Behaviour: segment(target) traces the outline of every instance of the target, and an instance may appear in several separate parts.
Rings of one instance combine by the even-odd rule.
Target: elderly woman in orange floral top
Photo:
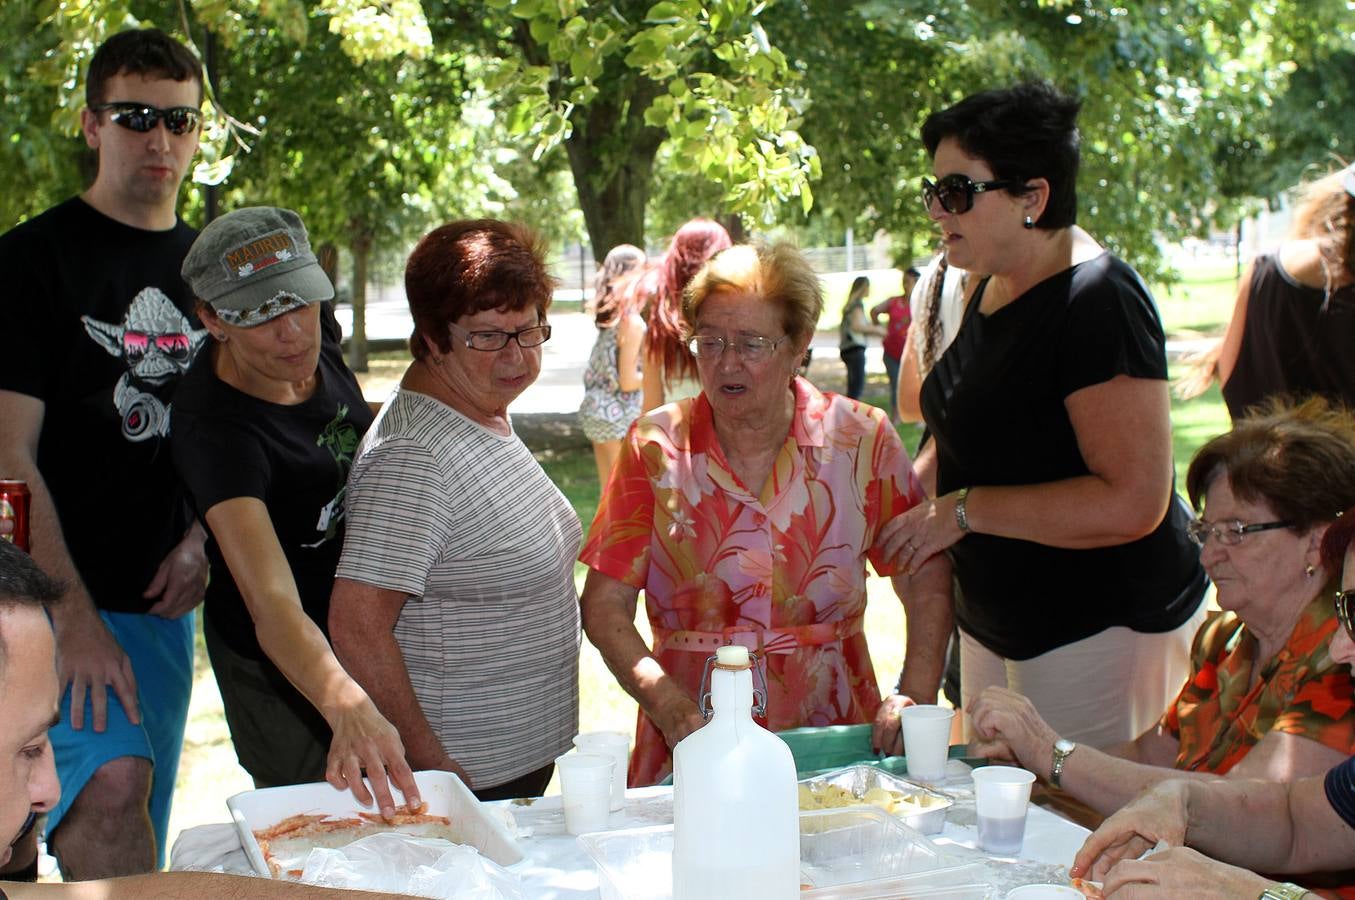
[[[1355,504],[1355,418],[1317,398],[1292,408],[1272,402],[1201,448],[1190,466],[1186,482],[1193,503],[1207,516],[1192,523],[1191,534],[1202,547],[1202,562],[1216,586],[1222,614],[1213,614],[1197,633],[1192,650],[1192,675],[1156,726],[1131,743],[1101,750],[1062,742],[1022,695],[1003,689],[988,689],[970,705],[976,738],[972,750],[983,757],[1012,758],[1101,813],[1109,814],[1158,782],[1191,774],[1287,781],[1322,773],[1346,758],[1355,746],[1355,685],[1348,667],[1332,660],[1327,647],[1339,626],[1331,598],[1341,573],[1320,555],[1322,537],[1341,511]]]
[[[703,723],[696,701],[705,661],[720,644],[741,643],[763,656],[769,694],[765,724],[774,730],[803,726],[873,722],[876,746],[898,752],[898,709],[912,702],[935,703],[950,620],[950,568],[939,554],[910,578],[883,555],[879,538],[882,526],[924,497],[898,435],[880,410],[818,390],[796,374],[823,306],[818,279],[802,255],[788,244],[769,247],[736,246],[718,254],[695,276],[682,305],[702,387],[700,395],[662,407],[637,422],[627,435],[580,559],[591,568],[581,599],[584,629],[622,685],[641,705],[629,776],[631,785],[653,784],[671,771],[671,747]],[[890,574],[908,615],[907,665],[894,694],[883,700],[875,680],[863,627],[867,558],[881,574]],[[651,651],[633,625],[639,590],[643,589],[655,642]]]

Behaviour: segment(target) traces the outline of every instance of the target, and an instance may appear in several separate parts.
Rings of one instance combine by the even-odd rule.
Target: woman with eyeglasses
[[[632,785],[654,784],[671,772],[671,747],[704,723],[697,704],[705,661],[723,644],[739,643],[759,654],[768,692],[765,725],[775,731],[809,725],[873,723],[876,747],[896,749],[899,709],[907,703],[935,703],[950,624],[950,568],[939,555],[909,577],[893,571],[880,551],[882,526],[924,498],[907,455],[885,412],[819,390],[795,373],[815,330],[823,302],[818,279],[804,256],[790,245],[769,246],[735,246],[716,255],[696,274],[683,299],[682,314],[703,391],[696,397],[670,404],[638,420],[628,434],[580,558],[590,569],[581,600],[585,630],[619,681],[641,706],[628,779]],[[882,574],[890,574],[908,615],[908,665],[889,699],[881,699],[863,629],[867,560]],[[638,594],[643,589],[654,644],[648,647],[634,625]]]
[[[397,732],[337,660],[326,637],[329,603],[345,529],[344,492],[354,449],[372,421],[372,413],[340,349],[340,331],[330,305],[335,290],[313,255],[302,220],[291,210],[259,207],[234,210],[213,221],[197,237],[183,263],[182,274],[198,299],[199,316],[214,340],[196,358],[176,395],[172,413],[174,462],[194,507],[210,533],[207,550],[213,573],[206,594],[203,631],[237,756],[258,787],[328,781],[349,788],[364,805],[372,801],[362,777],[364,768],[382,812],[395,811],[386,778],[417,800],[417,790]]]
[[[576,513],[514,431],[507,408],[537,378],[550,328],[545,316],[555,290],[538,237],[525,227],[491,219],[447,223],[422,238],[406,263],[405,288],[415,328],[409,342],[414,360],[357,451],[348,487],[348,529],[331,606],[331,636],[339,658],[399,730],[412,767],[457,772],[482,800],[541,795],[551,778],[554,758],[569,749],[578,724],[579,609],[572,571],[582,532]]]
[[[1072,875],[1103,879],[1106,896],[1163,897],[1255,897],[1290,900],[1311,896],[1355,897],[1349,866],[1355,855],[1355,756],[1345,756],[1333,768],[1295,781],[1174,779],[1154,785],[1106,821],[1087,839],[1071,866]],[[1331,632],[1330,657],[1334,666],[1355,666],[1355,506],[1326,528],[1321,547],[1322,568],[1327,572],[1340,571],[1340,591],[1322,596],[1329,607],[1333,601],[1340,625]],[[1313,890],[1256,873],[1298,873],[1297,880]]]
[[[1190,524],[1190,534],[1201,547],[1201,559],[1215,585],[1221,614],[1212,614],[1194,637],[1189,674],[1155,724],[1128,743],[1106,748],[1070,747],[1021,694],[1002,688],[987,688],[969,707],[975,735],[972,751],[979,756],[1015,760],[1105,816],[1148,787],[1169,778],[1221,776],[1287,781],[1326,771],[1355,749],[1355,685],[1348,667],[1331,659],[1329,645],[1340,626],[1331,599],[1341,573],[1319,551],[1340,510],[1355,504],[1355,418],[1316,397],[1297,407],[1269,403],[1199,449],[1187,473],[1187,490],[1202,516]]]
[[[923,201],[940,232],[949,264],[982,277],[970,296],[959,332],[922,384],[921,406],[932,441],[919,455],[919,471],[935,481],[934,499],[890,523],[886,547],[910,571],[942,552],[950,556],[959,585],[955,613],[961,637],[961,688],[965,703],[992,685],[1024,693],[1061,735],[1103,747],[1137,739],[1173,697],[1188,667],[1190,640],[1203,616],[1206,577],[1186,530],[1190,512],[1174,495],[1165,338],[1152,297],[1139,276],[1077,225],[1078,102],[1042,82],[976,94],[927,118],[921,131],[935,174],[923,180]]]

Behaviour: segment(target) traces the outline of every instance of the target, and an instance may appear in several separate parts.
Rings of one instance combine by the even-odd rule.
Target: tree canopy
[[[13,37],[0,52],[5,138],[0,154],[0,221],[15,222],[79,188],[83,153],[76,129],[83,67],[103,36],[128,25],[153,24],[215,50],[214,123],[197,177],[221,181],[227,205],[269,202],[297,207],[320,236],[351,248],[397,248],[432,223],[453,216],[485,214],[522,219],[559,239],[587,233],[598,257],[617,242],[644,243],[656,223],[666,232],[694,213],[742,217],[752,228],[788,228],[807,236],[888,231],[904,256],[925,252],[933,231],[918,201],[917,178],[931,169],[917,136],[924,117],[974,91],[1030,77],[1048,78],[1083,101],[1082,223],[1149,273],[1159,268],[1159,244],[1231,219],[1248,204],[1273,195],[1312,168],[1355,156],[1355,35],[1346,0],[1160,0],[1150,6],[1090,0],[958,0],[941,6],[920,0],[390,0],[364,0],[10,0],[0,12],[0,25]]]

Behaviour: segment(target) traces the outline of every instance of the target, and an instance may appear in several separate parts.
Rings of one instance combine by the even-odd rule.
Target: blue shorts
[[[62,791],[60,801],[47,815],[47,834],[54,832],[77,796],[100,766],[125,755],[150,759],[153,771],[149,809],[157,843],[158,867],[164,867],[169,816],[192,688],[194,649],[194,613],[174,620],[156,616],[100,611],[100,616],[131,661],[137,684],[141,725],[132,725],[112,689],[108,688],[107,728],[99,734],[92,730],[92,700],[86,699],[84,727],[79,732],[70,727],[71,692],[68,686],[62,697],[59,724],[49,731]]]

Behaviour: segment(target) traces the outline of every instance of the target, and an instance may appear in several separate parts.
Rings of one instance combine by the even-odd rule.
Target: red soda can
[[[29,516],[31,493],[25,481],[18,480],[0,480],[0,522],[10,522],[10,529],[0,528],[0,538],[11,542],[26,552],[30,552]]]

